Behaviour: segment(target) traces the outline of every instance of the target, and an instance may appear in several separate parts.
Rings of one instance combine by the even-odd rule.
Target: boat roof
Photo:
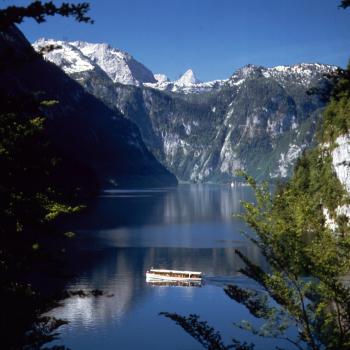
[[[150,269],[150,272],[159,272],[168,273],[191,274],[201,275],[202,273],[203,272],[187,271],[175,270],[159,269]]]

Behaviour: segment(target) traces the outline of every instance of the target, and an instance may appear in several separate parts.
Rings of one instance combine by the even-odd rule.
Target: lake
[[[273,348],[276,342],[255,337],[232,324],[244,320],[250,320],[259,325],[243,307],[227,297],[223,290],[225,284],[234,283],[244,287],[254,287],[253,283],[238,272],[242,264],[233,251],[238,248],[256,263],[267,268],[256,247],[246,240],[240,231],[249,231],[244,223],[234,215],[242,212],[241,200],[253,201],[252,191],[247,187],[236,187],[208,185],[180,185],[172,189],[134,190],[107,190],[83,213],[68,224],[69,229],[77,233],[76,243],[77,249],[70,262],[71,272],[76,276],[66,287],[70,289],[101,289],[109,296],[80,298],[74,297],[66,300],[61,307],[54,309],[50,315],[68,320],[69,324],[61,328],[61,338],[55,344],[64,345],[74,350],[157,349],[167,349],[198,350],[203,348],[171,320],[159,315],[161,311],[174,312],[184,315],[197,314],[221,332],[227,342],[233,337],[247,341],[254,341],[259,349]],[[171,286],[146,284],[145,273],[149,267],[201,271],[206,275],[201,286]],[[278,343],[287,349],[287,343]]]

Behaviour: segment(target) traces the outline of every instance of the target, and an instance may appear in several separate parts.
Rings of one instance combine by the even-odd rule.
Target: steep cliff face
[[[58,59],[53,60],[50,55],[45,54],[46,59],[51,60],[57,64],[88,91],[102,100],[110,107],[119,110],[139,127],[143,140],[154,156],[181,180],[199,182],[228,182],[233,180],[237,169],[244,169],[259,179],[288,177],[296,159],[302,152],[312,144],[315,130],[324,104],[318,96],[306,93],[313,87],[324,87],[329,83],[324,74],[334,71],[335,67],[317,64],[302,64],[288,67],[282,66],[271,68],[249,65],[237,71],[228,80],[204,83],[199,82],[190,70],[177,82],[169,82],[164,76],[158,77],[156,83],[145,83],[141,86],[135,86],[115,83],[106,72],[100,73],[102,65],[89,70],[71,72],[70,67],[60,64]]]
[[[327,225],[333,230],[337,229],[339,225],[339,218],[345,217],[350,221],[350,205],[349,201],[350,191],[350,134],[344,134],[337,137],[334,142],[330,145],[325,145],[331,149],[332,169],[335,175],[344,189],[345,190],[342,196],[340,196],[338,200],[338,204],[335,208],[332,213],[326,205],[323,210],[326,220]]]
[[[322,101],[316,96],[306,94],[312,83],[301,84],[299,80],[282,84],[273,77],[266,77],[254,69],[237,83],[237,75],[220,89],[200,94],[166,94],[150,89],[119,86],[115,88],[117,92],[116,107],[139,126],[145,142],[155,156],[182,180],[224,182],[231,181],[237,169],[242,168],[259,178],[284,177],[289,175],[297,157],[312,144],[314,134],[323,106]],[[321,72],[313,83],[320,85],[326,83]]]
[[[310,200],[316,208],[320,209],[321,221],[324,219],[327,226],[331,228],[337,235],[347,235],[350,217],[350,75],[348,70],[338,72],[338,82],[333,89],[330,100],[327,105],[324,111],[321,124],[317,134],[317,145],[303,156],[298,162],[295,170],[292,182],[301,193],[310,196]]]
[[[335,143],[336,147],[332,150],[332,164],[339,180],[346,189],[349,194],[350,192],[350,134],[346,134],[340,136],[336,138]]]
[[[111,110],[99,100],[90,94],[55,65],[44,60],[33,49],[22,34],[17,28],[13,27],[8,30],[0,32],[0,85],[1,95],[5,100],[7,95],[16,96],[23,94],[37,94],[41,100],[55,100],[59,102],[55,107],[51,108],[48,116],[48,132],[51,140],[61,151],[77,162],[81,163],[95,173],[101,186],[126,185],[134,184],[163,185],[175,184],[176,180],[154,157],[145,146],[137,127],[131,122],[125,118],[116,110]],[[85,62],[77,61],[78,53],[72,48],[70,52],[75,58],[70,61],[64,60],[60,61],[67,67],[85,67],[79,71],[84,74],[86,69],[95,73],[94,67]]]

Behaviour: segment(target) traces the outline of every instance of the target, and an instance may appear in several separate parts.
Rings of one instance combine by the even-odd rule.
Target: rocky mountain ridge
[[[238,70],[227,80],[202,83],[195,78],[194,74],[190,69],[179,81],[171,82],[163,75],[155,75],[156,82],[128,85],[116,82],[98,65],[90,60],[95,65],[93,69],[72,72],[73,65],[65,65],[65,52],[54,49],[47,54],[44,50],[44,57],[58,65],[89,92],[93,94],[112,108],[121,112],[139,127],[142,137],[148,148],[156,157],[163,164],[182,181],[205,182],[228,182],[234,180],[236,170],[242,168],[258,178],[288,177],[297,157],[313,143],[314,135],[324,104],[320,96],[307,94],[311,88],[327,88],[330,83],[326,75],[333,72],[337,67],[318,64],[303,64],[270,68],[252,65],[248,65]],[[35,43],[34,47],[39,51],[44,49]]]
[[[231,77],[227,79],[204,82],[199,81],[191,69],[187,71],[177,81],[169,81],[169,79],[165,79],[159,80],[155,83],[146,83],[143,85],[156,89],[167,91],[182,93],[198,93],[207,92],[214,89],[218,89],[227,86],[240,85],[245,79],[255,77],[263,76],[266,78],[273,78],[282,84],[286,84],[290,81],[298,82],[300,85],[309,86],[309,87],[318,79],[320,74],[328,74],[335,70],[334,66],[315,63],[303,63],[290,66],[278,66],[270,68],[249,64],[236,71]],[[159,73],[157,76],[166,76]]]
[[[45,52],[45,58],[59,66],[68,74],[88,71],[99,68],[107,74],[114,83],[120,83],[126,85],[145,86],[164,91],[183,93],[205,92],[228,85],[238,85],[245,79],[253,75],[257,76],[261,75],[267,78],[273,77],[280,82],[285,83],[289,81],[298,81],[301,85],[310,86],[314,79],[318,77],[320,73],[329,73],[336,68],[330,65],[326,65],[317,63],[303,63],[290,66],[278,66],[270,68],[249,64],[236,71],[230,78],[226,79],[203,82],[198,79],[192,69],[188,69],[184,74],[174,81],[170,81],[165,74],[154,74],[142,64],[137,61],[129,54],[119,49],[114,48],[105,43],[90,43],[82,41],[74,41],[70,42],[50,39],[41,38],[33,44],[34,48],[38,51],[43,48],[52,46],[53,50]]]
[[[143,65],[136,60],[129,54],[121,50],[112,47],[106,43],[97,44],[80,41],[69,42],[65,41],[58,41],[50,39],[41,38],[32,45],[38,52],[42,48],[52,47],[52,50],[48,50],[45,54],[45,58],[59,66],[68,74],[93,70],[99,68],[106,73],[113,82],[122,84],[139,86],[144,83],[156,83],[153,73]]]

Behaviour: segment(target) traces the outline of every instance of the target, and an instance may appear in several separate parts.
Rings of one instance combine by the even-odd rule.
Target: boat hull
[[[201,287],[202,285],[202,281],[171,281],[157,280],[151,279],[153,280],[146,280],[147,284],[152,286],[161,287]]]

